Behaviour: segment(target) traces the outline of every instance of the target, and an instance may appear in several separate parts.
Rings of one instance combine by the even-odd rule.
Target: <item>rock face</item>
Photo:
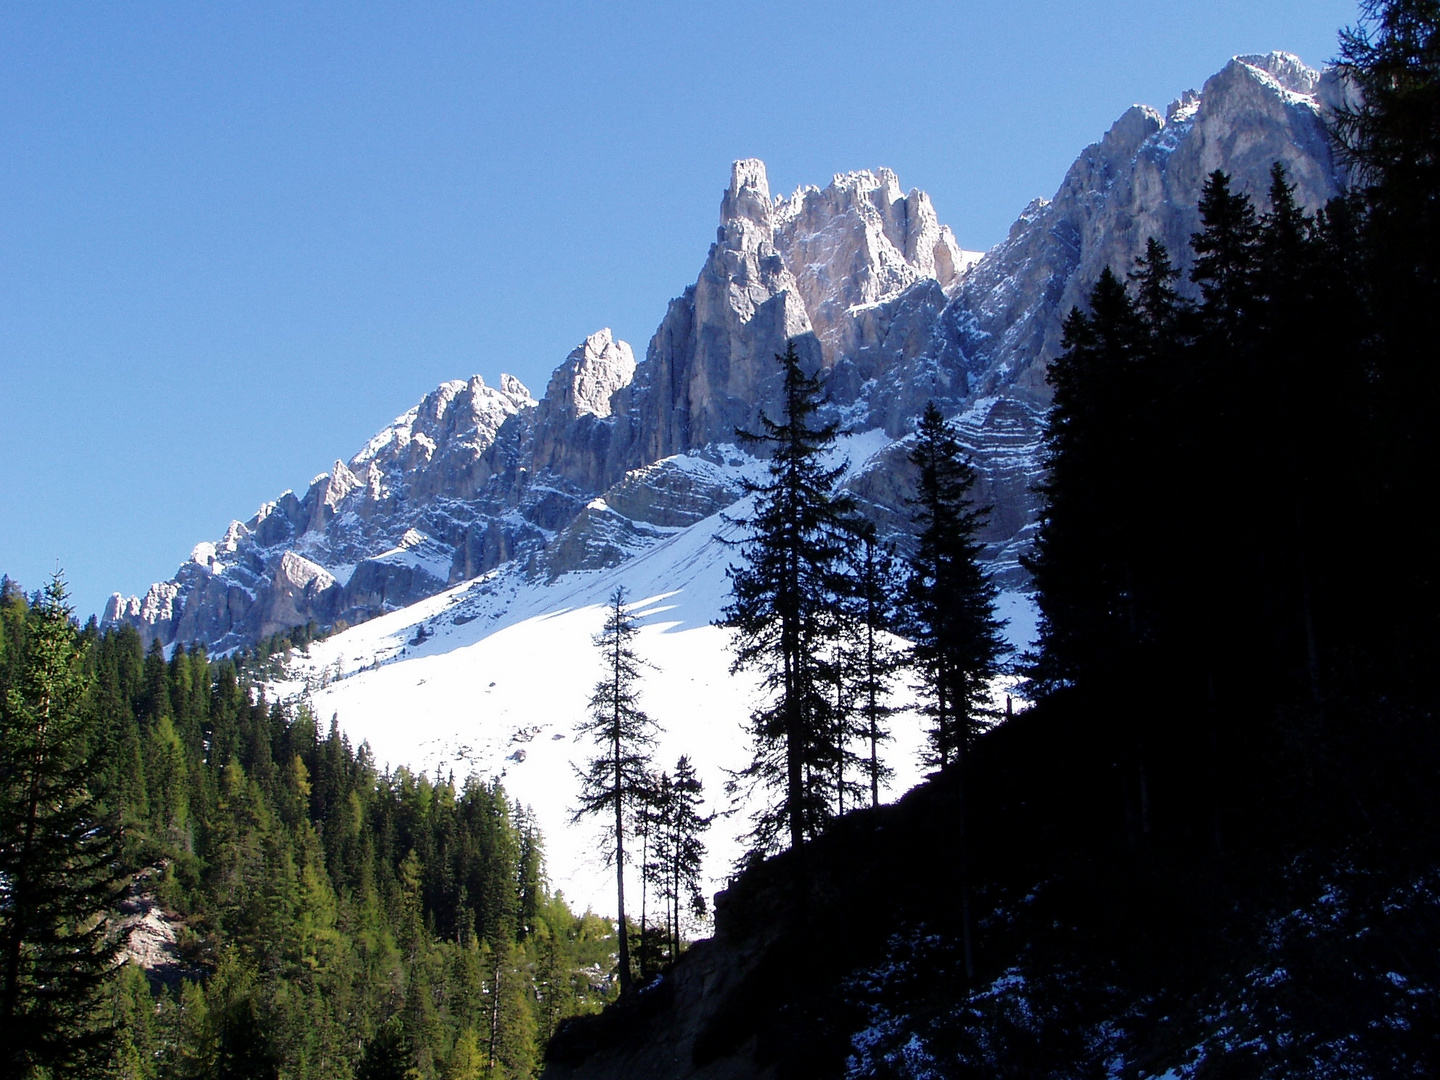
[[[617,394],[631,383],[637,366],[629,343],[613,340],[608,327],[589,336],[553,373],[544,399],[539,404],[534,417],[535,434],[530,455],[531,469],[545,470],[587,492],[602,489],[616,468],[615,458],[622,448],[616,445],[613,401]]]
[[[913,189],[905,196],[893,171],[882,169],[838,175],[827,188],[804,187],[787,199],[776,199],[772,216],[775,227],[774,243],[788,266],[794,268],[796,287],[821,345],[827,367],[855,353],[862,339],[860,312],[897,297],[919,281],[934,281],[943,292],[954,289],[964,271],[980,257],[978,253],[962,251],[949,227],[940,224],[928,195]]]
[[[774,394],[779,379],[773,359],[792,337],[811,366],[819,364],[820,351],[795,281],[776,246],[773,204],[763,163],[750,159],[734,162],[730,185],[722,198],[721,223],[697,282],[671,303],[647,350],[646,360],[621,408],[630,415],[630,465],[639,465],[710,443],[733,441],[736,427],[753,427],[761,405]]]
[[[543,577],[620,562],[739,496],[711,465],[733,450],[736,429],[754,429],[763,410],[774,414],[780,379],[773,357],[793,339],[805,365],[825,372],[830,412],[850,431],[881,429],[893,440],[907,436],[928,399],[957,419],[981,473],[978,498],[994,507],[986,540],[993,570],[1009,585],[1024,582],[1018,558],[1031,534],[1048,363],[1059,352],[1062,317],[1084,299],[1106,265],[1127,271],[1153,234],[1186,266],[1202,183],[1211,170],[1224,169],[1263,206],[1272,161],[1282,162],[1304,205],[1314,209],[1341,189],[1322,121],[1345,88],[1285,53],[1240,57],[1165,112],[1135,105],[1075,161],[1054,199],[1031,202],[1001,245],[982,257],[962,249],[927,197],[884,169],[837,175],[828,186],[773,198],[760,160],[737,160],[721,200],[719,228],[694,284],[673,300],[638,365],[629,345],[602,329],[586,338],[557,368],[540,401],[508,374],[493,388],[478,376],[441,385],[346,461],[338,460],[300,496],[288,491],[215,543],[200,544],[172,580],[153,585],[143,598],[113,596],[103,619],[135,624],[146,638],[233,648],[298,623],[365,620],[512,561]],[[901,443],[851,486],[872,515],[902,542],[908,530],[906,451]]]
[[[1324,107],[1338,98],[1338,80],[1333,72],[1317,73],[1286,53],[1235,57],[1197,93],[1187,90],[1163,115],[1146,106],[1131,107],[1098,142],[1083,150],[1052,200],[1031,202],[1001,243],[967,277],[948,315],[963,350],[984,373],[982,393],[1008,387],[1046,403],[1045,367],[1060,351],[1061,323],[1071,308],[1082,304],[1105,267],[1128,271],[1152,235],[1165,243],[1178,267],[1190,266],[1189,237],[1200,228],[1197,205],[1206,177],[1217,168],[1230,173],[1235,189],[1252,195],[1260,209],[1266,207],[1272,162],[1282,163],[1301,203],[1313,211],[1339,192],[1341,180],[1324,128]]]

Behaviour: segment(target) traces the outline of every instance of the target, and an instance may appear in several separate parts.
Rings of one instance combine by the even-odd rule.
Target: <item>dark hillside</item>
[[[1255,1075],[1312,1062],[1334,1043],[1348,1060],[1440,1065],[1440,1022],[1440,895],[1434,888],[1440,853],[1432,741],[1379,727],[1334,748],[1333,759],[1347,762],[1345,783],[1332,787],[1311,754],[1296,755],[1289,781],[1232,802],[1223,854],[1214,853],[1209,806],[1183,746],[1156,772],[1150,833],[1127,821],[1127,788],[1119,747],[1094,732],[1088,703],[1061,694],[980,739],[969,776],[977,914],[976,981],[967,989],[958,955],[956,776],[939,776],[892,806],[849,814],[817,841],[750,869],[718,900],[715,938],[695,945],[662,980],[602,1015],[571,1020],[550,1044],[547,1077],[815,1077],[855,1075],[1105,1076],[1123,1062],[1125,1075],[1155,1075],[1184,1062],[1205,1065],[1200,1075]]]
[[[815,840],[744,874],[720,906],[716,938],[680,960],[665,984],[560,1030],[549,1048],[550,1076],[1151,1077],[1171,1072],[1192,1079],[1440,1076],[1440,653],[1434,349],[1440,282],[1440,8],[1431,0],[1364,3],[1360,25],[1342,35],[1342,74],[1355,88],[1332,133],[1356,180],[1351,192],[1310,214],[1278,161],[1266,200],[1254,200],[1219,170],[1204,181],[1188,291],[1166,247],[1153,240],[1133,266],[1108,269],[1064,325],[1064,353],[1052,363],[1040,524],[1030,566],[1041,614],[1038,649],[1027,665],[1037,706],[978,737],[933,780],[894,807],[846,816]]]

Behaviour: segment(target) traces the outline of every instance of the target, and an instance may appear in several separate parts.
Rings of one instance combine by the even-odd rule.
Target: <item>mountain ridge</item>
[[[1032,202],[1000,245],[980,257],[961,248],[926,196],[883,168],[836,175],[829,185],[772,196],[762,161],[737,160],[721,202],[720,225],[696,281],[673,300],[640,361],[605,329],[590,335],[557,367],[540,399],[507,374],[493,388],[480,376],[444,383],[300,494],[286,492],[216,542],[199,544],[174,577],[138,597],[112,596],[102,622],[131,622],[147,640],[202,642],[213,650],[235,649],[299,622],[361,622],[513,561],[541,579],[630,557],[675,513],[696,521],[732,501],[734,493],[660,464],[678,455],[728,443],[773,403],[778,378],[771,358],[792,338],[812,369],[825,369],[833,414],[851,430],[879,429],[898,440],[930,398],[954,417],[981,399],[996,398],[1006,423],[993,452],[983,428],[973,438],[985,499],[995,507],[987,555],[1012,585],[1022,580],[1017,557],[1033,520],[1038,438],[1048,397],[1044,369],[1057,350],[1062,315],[1083,298],[1104,265],[1128,266],[1151,233],[1163,237],[1182,264],[1200,182],[1212,167],[1232,170],[1238,190],[1263,193],[1272,159],[1285,164],[1303,204],[1312,208],[1340,190],[1342,181],[1325,140],[1322,116],[1342,95],[1334,72],[1316,72],[1285,53],[1237,57],[1196,92],[1182,94],[1166,113],[1136,105],[1079,156],[1053,199]],[[877,475],[859,482],[869,511],[905,541],[904,477]],[[903,455],[891,454],[887,468],[904,473]]]

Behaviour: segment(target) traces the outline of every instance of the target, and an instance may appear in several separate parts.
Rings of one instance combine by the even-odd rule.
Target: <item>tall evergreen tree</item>
[[[976,535],[988,511],[974,506],[970,494],[977,477],[953,431],[933,401],[927,403],[909,459],[918,471],[914,519],[920,530],[906,586],[907,620],[912,639],[912,665],[919,678],[919,688],[930,723],[931,760],[943,770],[953,768],[958,776],[958,847],[963,954],[967,980],[974,976],[964,775],[967,752],[991,711],[988,706],[989,684],[999,670],[999,660],[1005,649],[994,607],[997,590],[980,565],[981,547]]]
[[[1091,292],[1089,312],[1074,309],[1064,322],[1063,351],[1046,372],[1055,397],[1046,421],[1045,478],[1041,485],[1040,533],[1027,564],[1036,583],[1041,616],[1039,653],[1030,673],[1041,692],[1071,685],[1098,670],[1126,664],[1143,632],[1144,614],[1139,599],[1133,476],[1146,462],[1137,448],[1146,445],[1135,403],[1146,396],[1140,384],[1139,350],[1143,327],[1121,281],[1107,268]],[[1163,247],[1148,251],[1141,291],[1157,312],[1170,313],[1171,272]]]
[[[845,524],[853,508],[850,500],[836,490],[844,468],[826,463],[837,437],[837,424],[818,421],[823,392],[818,376],[805,373],[793,339],[778,359],[782,372],[781,418],[777,422],[762,414],[760,432],[737,431],[741,441],[769,455],[768,480],[745,483],[755,509],[738,522],[749,531],[741,546],[744,564],[729,568],[733,596],[719,625],[735,630],[733,671],[758,671],[769,700],[751,715],[753,759],[735,779],[735,789],[760,787],[772,795],[757,814],[752,835],[755,851],[774,851],[785,836],[793,848],[820,832],[836,804],[834,795],[838,747],[833,719],[834,647],[839,627],[834,606],[847,540]]]
[[[574,820],[604,814],[610,819],[606,829],[606,853],[616,868],[619,975],[622,994],[631,986],[630,956],[624,892],[627,837],[648,793],[647,776],[657,726],[640,707],[638,685],[642,663],[632,644],[639,631],[632,613],[626,608],[624,588],[620,586],[610,598],[605,625],[593,640],[603,657],[606,672],[592,692],[589,718],[577,727],[601,750],[580,774],[582,788]]]
[[[1355,88],[1337,114],[1335,126],[1344,159],[1352,166],[1362,271],[1350,282],[1364,298],[1368,318],[1362,342],[1373,435],[1376,498],[1368,509],[1378,535],[1405,535],[1412,550],[1431,553],[1440,543],[1436,514],[1420,512],[1440,499],[1434,464],[1440,454],[1440,426],[1434,422],[1433,403],[1440,394],[1440,366],[1434,362],[1434,343],[1440,336],[1440,77],[1440,4],[1435,0],[1361,0],[1359,22],[1341,35],[1340,67]],[[1440,647],[1440,572],[1435,559],[1420,556],[1395,567],[1398,583],[1364,613],[1380,631],[1367,663],[1386,667],[1394,673],[1422,670]],[[1440,702],[1434,679],[1407,679],[1406,695],[1431,710]]]
[[[913,637],[913,660],[930,725],[931,760],[942,769],[962,763],[966,750],[989,716],[989,683],[999,671],[999,661],[1006,648],[994,607],[998,591],[980,565],[981,545],[977,537],[988,510],[974,506],[970,494],[977,477],[954,433],[933,402],[928,402],[918,427],[916,442],[908,457],[918,471],[914,521],[920,528],[906,588],[907,622]]]
[[[1217,169],[1208,176],[1202,190],[1198,208],[1204,228],[1191,238],[1196,260],[1191,272],[1192,280],[1199,285],[1202,297],[1201,315],[1231,343],[1241,338],[1258,301],[1257,284],[1259,225],[1252,201],[1243,193],[1232,190],[1230,176]]]
[[[87,682],[64,583],[57,572],[30,613],[26,654],[18,678],[0,705],[0,966],[0,1072],[22,1078],[41,1068],[63,1076],[89,1069],[104,1051],[109,1030],[95,1012],[105,983],[117,974],[115,959],[122,945],[107,921],[125,881],[120,865],[119,833],[102,815],[89,789],[97,771],[88,757],[90,730],[82,704]]]

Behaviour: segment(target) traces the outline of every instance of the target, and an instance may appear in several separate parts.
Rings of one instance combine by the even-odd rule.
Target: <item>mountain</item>
[[[1335,69],[1316,72],[1288,53],[1236,56],[1198,92],[1186,91],[1163,114],[1143,104],[1129,108],[1100,140],[1080,153],[1053,199],[1032,201],[1012,227],[1006,240],[989,252],[966,282],[950,311],[961,347],[983,373],[982,393],[1006,388],[1033,400],[1048,401],[1044,367],[1060,350],[1061,323],[1071,308],[1084,303],[1104,267],[1128,271],[1152,235],[1163,242],[1180,268],[1190,267],[1189,236],[1200,228],[1197,204],[1206,177],[1217,168],[1231,174],[1234,189],[1249,194],[1261,209],[1267,206],[1272,162],[1282,163],[1300,204],[1313,211],[1340,192],[1344,180],[1325,131],[1323,116],[1341,102],[1343,87]]]
[[[921,190],[907,192],[889,169],[837,175],[828,186],[772,197],[761,161],[737,161],[722,199],[718,232],[695,283],[673,300],[640,361],[605,329],[590,335],[558,366],[540,400],[510,375],[492,387],[479,376],[443,384],[345,461],[337,460],[300,495],[288,491],[213,543],[200,543],[174,577],[138,597],[111,597],[103,621],[132,623],[149,639],[206,643],[213,651],[239,647],[301,622],[357,624],[508,564],[542,580],[579,569],[619,565],[662,537],[664,529],[701,520],[735,499],[734,486],[666,463],[675,456],[727,444],[773,403],[779,379],[772,358],[792,337],[809,365],[826,369],[831,406],[848,429],[904,436],[931,397],[952,417],[963,412],[982,477],[981,497],[996,508],[987,537],[993,564],[1009,586],[1023,582],[1017,559],[1031,522],[1040,424],[1048,398],[1044,367],[1058,351],[1060,322],[1107,266],[1128,267],[1151,234],[1163,238],[1183,265],[1202,178],[1215,167],[1230,171],[1239,189],[1263,196],[1272,160],[1284,163],[1302,202],[1312,209],[1339,191],[1342,180],[1324,135],[1322,115],[1339,97],[1338,81],[1282,53],[1236,57],[1198,92],[1184,93],[1165,113],[1135,105],[1075,161],[1054,199],[1031,202],[1002,244],[983,256],[963,250]],[[907,521],[903,454],[891,453],[852,481],[859,497],[903,544]]]
[[[568,827],[572,728],[594,679],[589,643],[610,590],[623,584],[641,605],[643,651],[659,664],[645,690],[652,713],[672,731],[661,754],[697,756],[712,798],[743,754],[749,683],[729,676],[723,634],[709,625],[721,612],[732,551],[720,542],[753,460],[732,444],[735,427],[753,426],[778,385],[773,355],[792,337],[811,364],[826,369],[832,408],[847,430],[848,487],[869,515],[903,545],[910,529],[905,436],[926,399],[934,397],[954,419],[981,472],[979,499],[992,506],[986,557],[1004,589],[1012,643],[1024,648],[1033,626],[1020,559],[1032,531],[1047,361],[1058,348],[1058,325],[1108,265],[1127,267],[1152,233],[1163,237],[1183,264],[1202,178],[1214,167],[1230,170],[1239,189],[1264,194],[1271,161],[1282,160],[1306,206],[1317,206],[1341,188],[1321,122],[1338,84],[1283,53],[1240,57],[1165,112],[1134,106],[1076,160],[1055,198],[1030,204],[1004,243],[982,257],[962,249],[922,191],[905,192],[889,170],[850,173],[785,196],[772,196],[762,162],[737,161],[721,201],[719,229],[695,283],[672,301],[642,360],[606,329],[589,336],[558,366],[539,400],[509,375],[492,388],[480,376],[444,384],[298,495],[287,493],[216,543],[199,545],[177,575],[140,598],[113,598],[105,619],[132,621],[149,637],[233,648],[306,621],[353,627],[312,648],[275,692],[311,700],[322,724],[334,716],[355,740],[368,739],[381,762],[504,776],[508,788],[533,807],[551,845],[551,873],[573,899],[602,905],[609,886],[589,863],[587,836]],[[898,724],[896,793],[915,782],[916,723]],[[741,816],[718,825],[710,869],[716,880],[738,850]]]

